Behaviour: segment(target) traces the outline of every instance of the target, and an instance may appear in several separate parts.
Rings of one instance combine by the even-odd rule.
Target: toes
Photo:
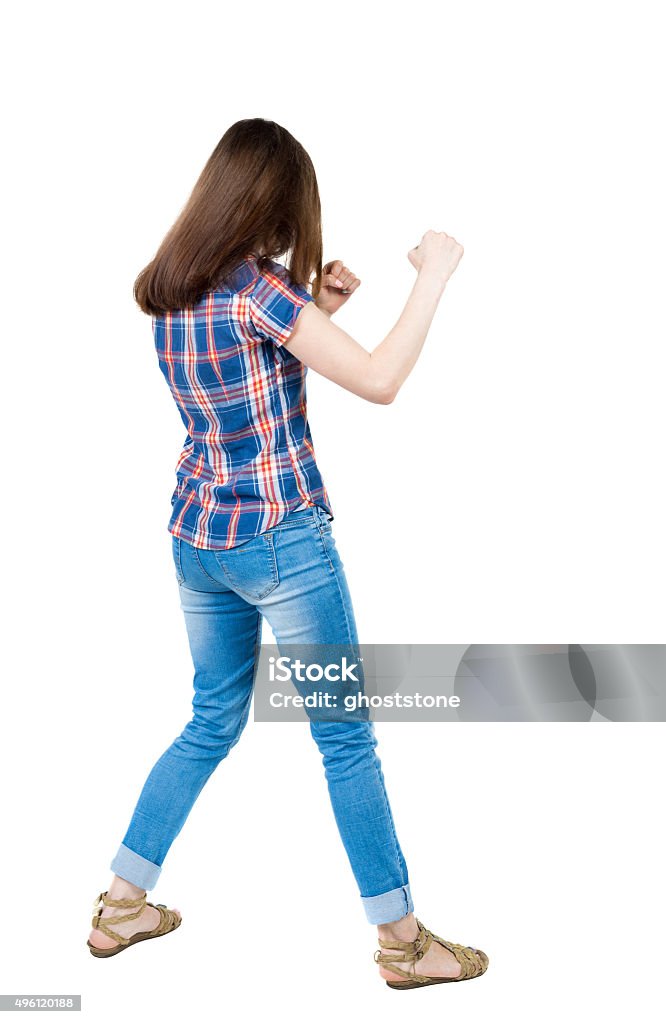
[[[486,953],[482,950],[478,949],[474,947],[467,947],[473,953],[476,960],[479,965],[482,972],[485,972],[489,964],[489,958]]]

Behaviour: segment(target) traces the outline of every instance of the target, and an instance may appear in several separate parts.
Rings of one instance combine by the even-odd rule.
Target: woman
[[[238,740],[248,718],[263,617],[267,619],[279,648],[289,643],[355,645],[358,640],[349,590],[332,531],[333,510],[317,462],[307,419],[305,376],[309,367],[369,402],[390,404],[415,364],[446,283],[462,256],[463,248],[447,234],[428,231],[408,256],[418,275],[397,324],[370,354],[330,319],[358,288],[361,281],[338,259],[323,266],[320,202],[314,167],[301,145],[281,125],[258,118],[241,120],[229,128],[210,157],[182,213],[135,284],[135,301],[151,317],[159,362],[188,432],[176,469],[177,480],[169,523],[176,575],[195,669],[192,719],[155,764],[144,785],[126,833],[111,864],[114,878],[98,900],[87,947],[98,957],[112,956],[136,942],[168,933],[181,925],[180,911],[146,902],[147,889],[155,887],[165,856],[208,778]],[[310,729],[322,755],[332,807],[368,921],[377,926],[380,949],[375,955],[381,975],[392,988],[417,987],[478,976],[487,969],[486,954],[436,937],[415,918],[406,864],[398,842],[379,761],[373,724],[367,720],[310,720]],[[276,258],[290,251],[289,268]]]

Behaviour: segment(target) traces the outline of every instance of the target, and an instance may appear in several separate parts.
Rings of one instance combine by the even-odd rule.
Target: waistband
[[[329,523],[329,516],[326,510],[317,504],[303,509],[299,509],[289,512],[281,522],[277,524],[276,529],[287,528],[290,526],[295,526],[302,522],[314,519],[322,523]]]

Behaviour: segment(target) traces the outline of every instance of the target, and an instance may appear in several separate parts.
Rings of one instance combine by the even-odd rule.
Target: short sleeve
[[[284,345],[289,339],[299,312],[309,302],[314,302],[312,295],[302,286],[291,281],[285,267],[273,261],[270,267],[261,271],[250,298],[250,315],[255,328],[262,337],[272,341],[278,345]]]

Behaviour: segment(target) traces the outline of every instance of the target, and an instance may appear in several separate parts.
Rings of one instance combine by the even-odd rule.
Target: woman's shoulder
[[[293,280],[287,267],[275,260],[267,258],[257,265],[258,272],[253,289],[253,294],[269,295],[273,293],[288,299],[295,303],[301,303],[312,298],[309,289],[304,287]]]

